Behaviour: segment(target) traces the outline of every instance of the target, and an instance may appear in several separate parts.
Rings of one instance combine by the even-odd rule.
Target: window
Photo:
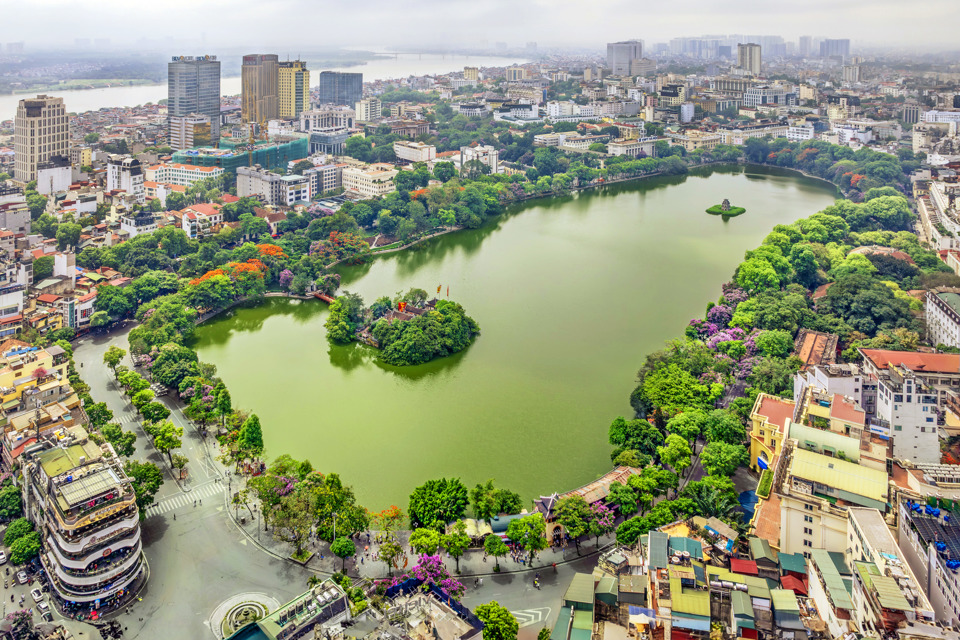
[[[805,559],[809,559],[813,556],[808,552],[803,552],[803,555]]]
[[[809,540],[804,540],[803,542],[803,546],[812,548],[812,542]]]
[[[806,504],[804,506],[805,510],[812,511],[814,510],[814,507],[812,505]]]
[[[897,431],[902,431],[902,426],[900,425],[894,425],[894,430]]]
[[[806,515],[804,515],[804,522],[812,523],[813,521],[813,520],[812,516]]]
[[[812,535],[812,529],[810,528],[804,527],[804,529],[803,530],[805,535]]]

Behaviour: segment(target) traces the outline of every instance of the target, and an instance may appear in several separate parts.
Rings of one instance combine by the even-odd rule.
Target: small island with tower
[[[714,215],[720,215],[726,217],[733,217],[738,216],[744,213],[746,209],[742,207],[732,207],[728,199],[724,199],[722,203],[717,205],[712,206],[705,211],[708,213]]]

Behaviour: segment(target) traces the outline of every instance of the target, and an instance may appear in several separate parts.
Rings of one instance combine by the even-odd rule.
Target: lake
[[[332,346],[325,337],[326,304],[273,298],[256,307],[235,309],[198,328],[196,347],[202,360],[216,364],[237,406],[257,412],[263,425],[268,458],[284,453],[310,460],[320,472],[336,471],[355,488],[362,503],[376,510],[394,503],[405,508],[412,489],[430,477],[459,476],[469,487],[490,478],[528,498],[585,484],[611,468],[606,433],[613,417],[632,414],[628,399],[645,356],[682,332],[690,318],[704,314],[707,301],[717,299],[746,250],[755,247],[774,225],[807,216],[831,204],[837,191],[829,184],[775,168],[735,167],[700,169],[688,176],[655,178],[517,206],[480,229],[454,233],[429,241],[421,249],[382,257],[366,265],[342,268],[342,288],[362,295],[366,302],[416,286],[434,294],[439,284],[480,324],[482,334],[466,352],[421,366],[398,369],[377,363],[375,350],[362,345]],[[726,198],[747,212],[728,221],[703,211]]]

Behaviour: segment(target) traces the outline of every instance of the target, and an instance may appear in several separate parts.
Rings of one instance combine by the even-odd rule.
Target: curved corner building
[[[25,511],[41,533],[44,545],[39,557],[50,580],[52,598],[58,607],[68,612],[80,612],[120,606],[136,593],[145,578],[139,515],[133,488],[120,460],[108,443],[100,446],[91,441],[82,427],[70,427],[40,441],[23,454],[27,457],[24,467],[24,493]]]

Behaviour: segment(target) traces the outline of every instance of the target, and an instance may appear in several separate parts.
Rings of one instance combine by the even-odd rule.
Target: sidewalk
[[[539,553],[531,567],[517,563],[509,556],[500,558],[500,573],[495,573],[496,559],[488,556],[485,562],[483,548],[471,548],[460,559],[459,565],[462,577],[477,577],[539,571],[554,564],[561,565],[597,554],[596,539],[592,536],[580,543],[580,556],[572,543],[565,548],[548,548]],[[237,511],[230,503],[230,498],[227,491],[224,498],[230,520],[254,546],[278,559],[296,562],[289,558],[293,550],[292,545],[274,539],[273,532],[264,530],[262,518],[258,520],[256,509],[252,521],[248,511],[242,507]],[[352,577],[381,579],[390,577],[385,562],[373,559],[379,545],[366,542],[365,534],[361,534],[359,540],[354,540],[358,550],[358,556],[346,560],[346,573]],[[311,539],[306,548],[314,554],[306,564],[298,563],[315,573],[330,574],[341,570],[342,560],[331,553],[327,542]],[[406,544],[411,531],[406,530],[399,532],[401,544],[405,547],[407,571],[417,563],[417,557]],[[451,575],[455,573],[456,561],[443,551],[441,555]],[[611,534],[600,538],[600,551],[615,543],[615,536]],[[404,557],[393,574],[398,575],[404,572]],[[370,532],[370,539],[374,540],[375,532]],[[369,552],[363,549],[369,545]]]

